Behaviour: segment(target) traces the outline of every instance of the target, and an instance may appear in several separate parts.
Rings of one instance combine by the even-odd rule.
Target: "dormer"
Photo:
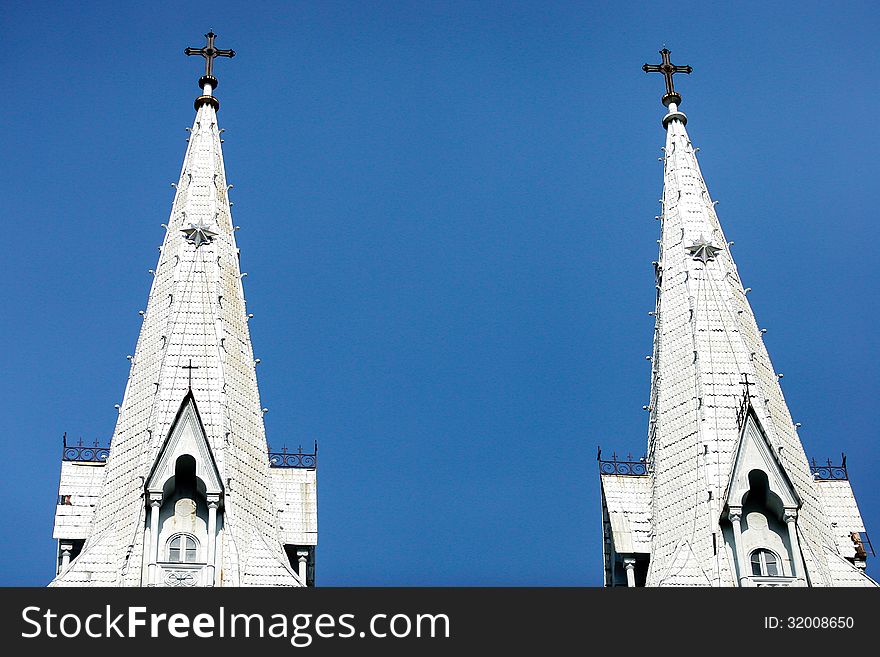
[[[211,586],[215,585],[218,557],[216,548],[218,535],[222,528],[223,485],[191,389],[185,396],[145,485],[147,502],[149,506],[149,531],[145,532],[145,554],[147,558],[148,586]]]
[[[724,510],[721,524],[727,548],[738,573],[738,580],[742,586],[789,586],[805,584],[796,521],[801,502],[750,401],[746,398],[741,414],[742,428],[724,500]]]

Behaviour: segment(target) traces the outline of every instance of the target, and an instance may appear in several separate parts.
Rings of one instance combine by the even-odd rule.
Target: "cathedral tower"
[[[60,545],[55,586],[305,586],[313,581],[316,528],[316,454],[268,453],[247,314],[223,157],[213,67],[215,57],[233,57],[234,51],[217,49],[210,31],[205,48],[186,48],[186,54],[203,56],[206,64],[183,164],[152,284],[123,399],[109,448],[65,444],[54,534]]]
[[[838,468],[808,462],[757,324],[699,166],[673,82],[674,73],[690,73],[692,68],[672,65],[664,47],[661,65],[645,65],[644,71],[663,73],[667,88],[662,100],[668,111],[662,121],[666,134],[659,256],[655,262],[656,290],[655,326],[646,457],[638,460],[600,459],[606,585],[653,586],[832,586],[875,585],[863,571],[870,546],[843,462]]]

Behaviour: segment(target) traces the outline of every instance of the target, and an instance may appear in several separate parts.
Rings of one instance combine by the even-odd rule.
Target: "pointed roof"
[[[188,396],[198,401],[200,421],[225,489],[226,539],[232,543],[224,552],[224,569],[236,584],[254,537],[261,536],[260,564],[272,557],[271,580],[277,585],[299,585],[280,544],[269,471],[265,433],[231,211],[217,115],[218,104],[211,94],[217,79],[206,76],[199,81],[204,94],[195,101],[197,109],[158,260],[138,341],[112,441],[106,477],[90,535],[82,552],[58,584],[140,585],[140,558],[144,521],[144,484]]]
[[[739,442],[736,449],[724,494],[722,498],[726,504],[732,507],[742,507],[746,493],[750,490],[749,476],[752,469],[758,468],[768,476],[769,490],[778,496],[786,509],[796,509],[801,505],[801,501],[784,467],[769,440],[750,402],[750,397],[746,396],[744,410],[741,415],[743,419]]]
[[[219,494],[223,492],[224,487],[193,395],[191,389],[185,396],[146,481],[145,487],[147,491],[161,493],[165,482],[175,474],[175,462],[183,453],[196,457],[196,475],[205,485],[207,493]]]
[[[670,574],[680,544],[694,533],[710,536],[722,511],[724,494],[740,441],[739,410],[744,374],[753,384],[754,414],[803,504],[798,523],[808,540],[818,545],[830,544],[829,530],[805,455],[748,299],[685,125],[686,119],[679,109],[680,96],[663,98],[668,110],[663,122],[666,132],[660,244],[657,266],[657,300],[647,453],[653,465],[653,538],[649,585]],[[709,540],[691,544],[694,555],[708,573],[725,571]],[[820,576],[827,572],[827,566],[817,561]]]

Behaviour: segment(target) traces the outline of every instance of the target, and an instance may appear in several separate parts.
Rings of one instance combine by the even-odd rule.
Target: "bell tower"
[[[316,454],[275,454],[268,451],[247,312],[221,142],[213,65],[216,57],[233,57],[235,51],[216,49],[214,32],[208,32],[203,48],[186,48],[186,55],[201,55],[207,63],[195,104],[196,112],[158,260],[152,274],[152,283],[117,422],[108,448],[99,451],[65,446],[54,535],[59,541],[59,563],[53,586],[305,586],[313,581],[316,536]]]
[[[691,74],[692,67],[674,65],[664,47],[660,64],[643,66],[646,72],[660,72],[665,80],[663,128],[666,134],[663,161],[664,188],[661,202],[659,252],[655,265],[656,304],[653,310],[654,332],[646,454],[643,459],[623,461],[600,458],[606,585],[687,586],[833,586],[876,585],[864,572],[867,537],[848,477],[827,477],[808,461],[748,297],[701,170],[673,80],[674,73]]]

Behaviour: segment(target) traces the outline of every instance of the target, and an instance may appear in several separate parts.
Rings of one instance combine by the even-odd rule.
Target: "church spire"
[[[827,552],[833,544],[812,474],[759,328],[719,220],[686,128],[686,117],[678,110],[682,99],[673,86],[673,73],[691,73],[691,66],[674,66],[665,47],[660,65],[644,65],[645,72],[662,72],[667,85],[662,101],[669,111],[663,119],[666,135],[659,257],[655,263],[657,293],[647,458],[652,476],[652,519],[651,560],[646,579],[648,585],[737,585],[751,574],[747,553],[735,554],[732,526],[746,523],[741,499],[726,499],[733,487],[734,461],[741,450],[746,420],[753,422],[772,456],[768,461],[778,465],[794,490],[776,495],[780,499],[797,499],[800,506],[785,509],[790,532],[782,525],[779,542],[800,542],[786,562],[786,571],[803,583],[826,585],[831,583]],[[748,414],[744,409],[744,380],[747,384]]]
[[[233,57],[233,50],[218,50],[209,31],[205,48],[184,51],[205,57],[206,71],[199,81],[203,94],[196,101],[196,112],[162,245],[129,375],[112,440],[100,496],[82,553],[54,580],[57,585],[251,585],[300,586],[306,584],[289,563],[282,544],[263,421],[240,268],[216,111],[218,104],[212,93],[218,84],[212,69],[214,57]],[[195,576],[192,569],[172,566],[189,553],[205,566]],[[185,536],[173,533],[186,517],[193,527]],[[203,483],[179,489],[186,477]],[[207,490],[203,484],[215,469],[218,473]],[[180,504],[189,494],[191,506]]]

